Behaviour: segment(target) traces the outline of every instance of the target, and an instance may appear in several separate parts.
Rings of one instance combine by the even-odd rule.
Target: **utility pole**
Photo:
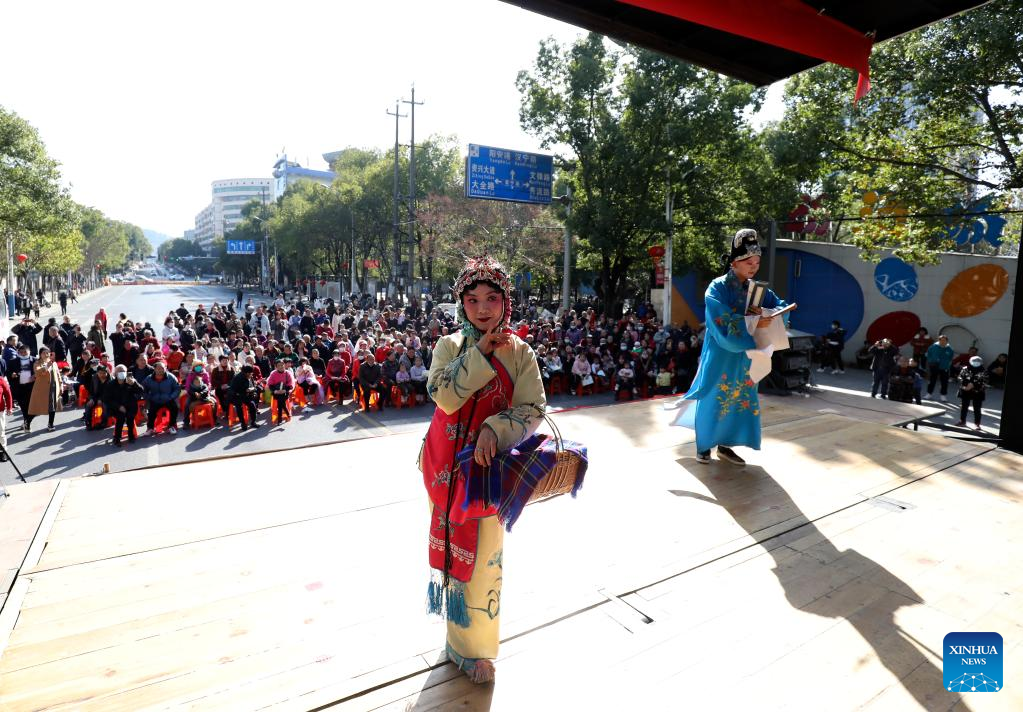
[[[261,225],[263,237],[260,262],[261,292],[268,291],[269,274],[268,233],[266,222],[267,203],[266,198],[266,189],[261,187],[261,201],[262,205],[261,214],[262,218]]]
[[[416,208],[416,196],[415,129],[415,107],[425,103],[415,101],[415,88],[413,83],[411,90],[411,101],[403,100],[403,102],[410,105],[411,132],[410,141],[410,158],[408,202],[409,226],[409,266],[408,270],[409,286],[409,295],[415,296],[414,282],[415,264],[414,260],[415,248]]]
[[[355,233],[354,210],[350,208],[351,230],[351,269],[350,294],[354,294],[356,290],[356,244]]]
[[[559,199],[566,206],[566,215],[564,232],[563,259],[562,307],[562,317],[568,313],[569,309],[570,272],[571,250],[571,234],[569,226],[569,219],[571,215],[572,197],[572,192],[570,184],[567,188],[567,194]]]
[[[408,116],[399,113],[400,100],[395,100],[395,112],[386,111],[386,113],[395,117],[394,167],[393,208],[393,254],[392,273],[395,289],[395,295],[397,295],[400,271],[401,248],[400,239],[399,206],[400,197],[399,188],[399,119]]]
[[[674,234],[673,217],[673,206],[674,196],[671,183],[671,167],[669,162],[666,171],[666,193],[665,216],[667,227],[667,238],[664,259],[664,277],[662,311],[662,323],[666,329],[671,323],[672,291],[673,293],[672,279],[673,241]]]

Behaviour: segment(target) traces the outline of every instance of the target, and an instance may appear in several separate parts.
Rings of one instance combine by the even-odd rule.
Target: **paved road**
[[[309,413],[296,413],[294,420],[282,427],[262,428],[243,433],[236,427],[229,433],[224,427],[140,439],[137,443],[118,449],[109,444],[110,430],[88,433],[80,423],[81,408],[58,414],[54,433],[46,432],[45,422],[36,421],[36,431],[27,436],[19,433],[21,417],[16,412],[8,426],[10,455],[29,481],[77,476],[99,472],[106,462],[111,471],[125,471],[157,465],[299,447],[411,431],[424,432],[432,414],[432,406],[361,414],[350,402],[342,407],[320,407]],[[188,307],[233,299],[233,289],[203,285],[186,285],[110,286],[86,294],[68,310],[72,318],[86,325],[102,304],[111,319],[116,319],[119,312],[156,323],[183,300]],[[843,375],[813,374],[821,383],[869,393],[870,373],[851,369]],[[609,393],[580,399],[562,396],[552,398],[552,405],[559,408],[583,405],[603,405],[613,401]],[[1001,391],[993,391],[987,403],[985,425],[997,433],[997,417],[1001,408]],[[14,483],[18,477],[10,463],[0,463],[0,483]],[[948,404],[949,414],[941,419],[949,425],[958,420],[957,402]],[[44,311],[41,317],[60,314],[58,308]]]
[[[17,466],[29,481],[77,476],[99,472],[106,462],[111,471],[123,471],[164,464],[298,447],[417,430],[424,432],[434,409],[430,406],[365,414],[360,412],[350,402],[341,407],[320,407],[309,413],[296,413],[293,421],[282,427],[262,428],[242,433],[237,426],[229,432],[222,427],[140,439],[134,444],[117,449],[108,442],[112,431],[87,432],[79,421],[82,411],[79,407],[56,415],[56,431],[47,433],[44,422],[36,421],[33,433],[26,435],[19,433],[21,418],[17,411],[10,420],[8,450]],[[69,316],[85,326],[102,305],[112,323],[122,311],[131,318],[160,323],[167,312],[183,302],[192,310],[199,303],[209,306],[214,301],[226,302],[234,298],[234,289],[204,285],[183,284],[142,286],[110,286],[82,295],[78,303],[69,305]],[[17,482],[17,475],[10,463],[0,463],[0,484]],[[611,401],[609,393],[586,398],[586,404],[603,404]],[[60,315],[59,306],[42,312],[41,321]],[[575,399],[557,397],[555,405],[575,405]],[[259,294],[248,294],[257,303],[263,301]]]

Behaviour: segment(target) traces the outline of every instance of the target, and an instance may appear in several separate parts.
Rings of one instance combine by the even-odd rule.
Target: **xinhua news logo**
[[[1003,672],[1003,640],[1000,634],[992,632],[954,632],[946,635],[943,642],[943,679],[946,690],[956,692],[997,692],[1004,686]]]

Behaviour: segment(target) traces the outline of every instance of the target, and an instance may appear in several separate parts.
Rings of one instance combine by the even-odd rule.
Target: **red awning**
[[[769,84],[824,62],[830,62],[856,70],[861,76],[858,95],[867,88],[871,44],[896,36],[985,3],[986,0],[732,0],[504,0],[512,4],[621,40],[671,56],[761,86]]]
[[[869,89],[869,57],[873,42],[871,37],[798,0],[700,0],[619,0],[627,4],[749,39],[856,70],[860,75],[856,95],[856,100]]]

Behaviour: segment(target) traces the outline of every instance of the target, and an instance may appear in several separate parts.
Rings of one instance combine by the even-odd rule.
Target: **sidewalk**
[[[0,660],[0,710],[70,706],[80,710],[199,709],[507,710],[819,709],[1020,709],[1023,666],[1023,570],[1013,565],[1023,537],[1023,459],[981,444],[933,436],[833,414],[815,414],[789,406],[784,398],[764,398],[764,447],[745,469],[695,462],[690,431],[670,427],[662,399],[578,410],[555,416],[565,436],[588,443],[593,463],[578,500],[563,497],[528,509],[506,542],[507,577],[502,595],[502,649],[496,686],[474,687],[443,658],[444,624],[424,616],[426,507],[414,461],[420,438],[408,433],[285,452],[68,481],[38,561],[21,571],[0,620],[20,611]],[[1005,691],[963,696],[942,689],[940,652],[944,634],[958,630],[995,630],[1007,641]]]

